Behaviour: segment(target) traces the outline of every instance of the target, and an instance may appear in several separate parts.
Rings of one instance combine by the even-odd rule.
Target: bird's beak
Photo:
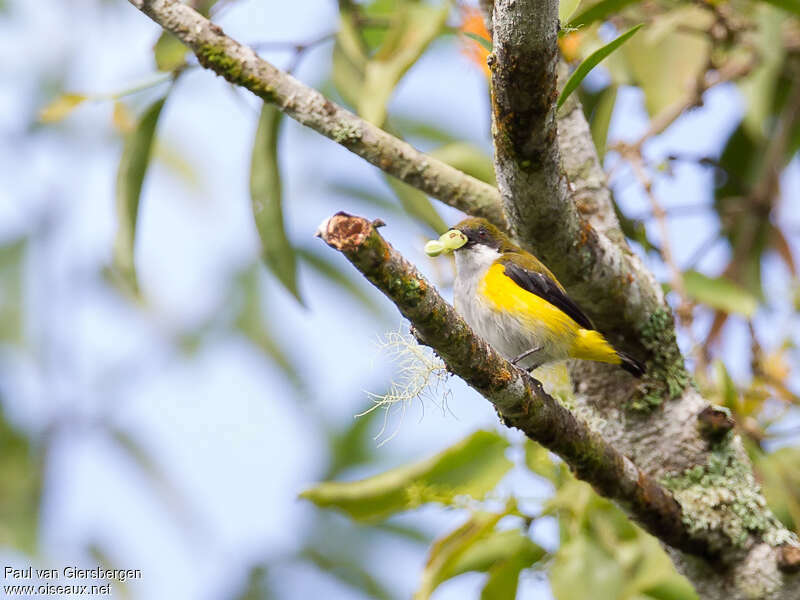
[[[432,240],[426,243],[424,250],[429,256],[434,257],[444,253],[453,251],[462,247],[468,242],[467,237],[460,231],[456,229],[451,229],[445,233],[437,240]]]

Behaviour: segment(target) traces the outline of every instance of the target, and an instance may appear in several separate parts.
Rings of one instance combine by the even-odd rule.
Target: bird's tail
[[[621,361],[620,366],[635,377],[639,378],[643,376],[645,372],[645,368],[642,363],[627,353],[618,350],[616,353]]]
[[[636,377],[640,377],[645,373],[644,365],[628,354],[617,350],[598,332],[594,330],[580,329],[578,333],[571,354],[573,358],[596,361],[619,365],[625,370]]]

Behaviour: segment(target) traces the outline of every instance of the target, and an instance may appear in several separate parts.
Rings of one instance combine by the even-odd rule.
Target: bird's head
[[[487,220],[482,218],[470,217],[459,222],[456,226],[445,233],[437,240],[429,241],[425,247],[426,253],[431,256],[437,256],[442,253],[449,252],[457,252],[474,249],[480,250],[489,249],[501,254],[516,249],[505,234]]]

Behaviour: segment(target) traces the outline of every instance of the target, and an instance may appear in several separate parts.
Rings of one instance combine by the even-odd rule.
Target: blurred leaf
[[[34,554],[37,544],[39,508],[41,500],[43,480],[43,468],[42,457],[26,435],[17,430],[8,423],[0,405],[0,545],[13,548],[28,554]]]
[[[391,199],[382,197],[366,188],[349,183],[334,181],[327,187],[331,192],[336,195],[351,199],[356,199],[364,203],[389,213],[398,215],[402,214],[401,208]]]
[[[758,299],[749,292],[723,276],[711,277],[693,270],[683,272],[684,285],[688,295],[694,300],[711,307],[725,312],[738,314],[748,317],[752,317],[758,308]]]
[[[126,137],[118,169],[116,185],[117,230],[114,244],[112,270],[134,294],[138,294],[138,284],[135,269],[134,253],[135,249],[135,238],[141,190],[150,160],[156,128],[166,97],[162,97],[151,104],[144,112],[138,121],[134,130]]]
[[[302,379],[281,347],[267,327],[262,314],[262,296],[259,283],[259,271],[255,268],[249,268],[241,274],[237,285],[240,293],[240,307],[235,322],[235,327],[244,334],[247,338],[279,367],[296,389],[300,390],[303,386]]]
[[[401,12],[387,33],[386,37],[375,55],[366,65],[363,85],[357,103],[359,115],[378,126],[382,125],[386,117],[386,106],[397,84],[405,73],[417,60],[442,30],[449,12],[449,6],[439,7],[426,4],[409,3],[401,5]]]
[[[579,88],[581,95],[581,101],[585,115],[590,124],[592,138],[601,161],[605,154],[609,128],[616,100],[618,86],[613,84],[593,93],[584,93],[583,88]]]
[[[133,131],[136,125],[135,117],[125,103],[117,99],[114,103],[112,114],[112,124],[115,130],[123,134],[128,134]]]
[[[357,300],[371,313],[377,317],[384,316],[385,312],[380,304],[357,282],[347,274],[332,260],[327,257],[329,253],[321,254],[306,248],[295,248],[297,255],[320,275],[351,295]]]
[[[371,599],[384,600],[392,600],[394,597],[386,587],[356,561],[344,559],[340,556],[326,556],[312,548],[307,548],[300,555],[311,562],[323,571],[328,573],[340,581],[363,592]]]
[[[549,571],[549,577],[553,594],[557,600],[574,600],[580,598],[614,599],[623,598],[625,575],[620,564],[610,556],[595,542],[584,534],[562,544]]]
[[[489,572],[489,577],[481,595],[482,600],[498,600],[513,599],[516,595],[517,584],[520,571],[530,566],[545,556],[546,552],[518,529],[495,531],[496,524],[512,510],[512,505],[504,513],[475,512],[466,523],[433,543],[423,572],[421,584],[414,596],[414,600],[427,600],[440,583],[469,571]]]
[[[113,570],[122,568],[119,563],[112,560],[104,549],[96,543],[91,543],[88,547],[88,551],[95,563],[97,565],[105,569]],[[114,578],[109,580],[114,590],[114,598],[121,600],[130,600],[131,596],[130,589],[127,582]]]
[[[783,43],[782,27],[785,20],[785,14],[771,7],[761,5],[755,13],[756,34],[751,39],[758,54],[758,63],[752,71],[738,82],[738,88],[744,97],[746,110],[742,124],[753,139],[764,140],[768,135],[769,120],[773,110],[774,99],[785,51]]]
[[[256,565],[251,568],[247,574],[247,578],[241,590],[233,596],[233,600],[268,600],[273,599],[274,595],[269,585],[269,576],[268,566],[264,565]]]
[[[354,22],[353,16],[349,10],[342,10],[340,16],[340,27],[333,47],[331,76],[336,89],[348,105],[354,107],[359,102],[367,59],[366,51],[361,40],[360,33]]]
[[[333,479],[346,469],[367,463],[373,458],[375,445],[373,438],[370,434],[370,428],[380,411],[372,410],[352,419],[352,423],[343,429],[330,434],[330,462],[325,479]]]
[[[735,384],[729,374],[725,365],[721,360],[718,359],[712,364],[715,387],[720,399],[720,404],[732,411],[739,412],[740,408],[739,403],[739,393]]]
[[[322,507],[334,507],[359,520],[377,520],[398,512],[412,509],[428,502],[451,502],[456,496],[465,495],[481,498],[495,487],[512,465],[504,455],[509,443],[496,432],[478,431],[455,445],[425,460],[397,468],[363,480],[351,482],[325,482],[303,492],[300,496]]]
[[[279,128],[282,117],[281,111],[273,105],[264,103],[261,111],[251,159],[250,189],[253,212],[262,247],[262,257],[267,266],[289,292],[302,304],[302,299],[297,288],[297,274],[296,255],[286,235],[284,224],[281,181],[278,160],[278,148]]]
[[[557,106],[560,108],[566,100],[579,85],[592,69],[596,66],[633,36],[644,24],[640,24],[633,27],[609,43],[594,52],[581,63],[569,77],[558,99]]]
[[[412,218],[428,226],[438,235],[443,233],[448,230],[448,227],[436,210],[426,195],[418,190],[390,176],[384,176],[386,181],[393,190],[400,201],[406,213]]]
[[[748,450],[761,484],[762,490],[770,508],[778,519],[788,528],[795,531],[800,531],[800,447],[784,447],[768,454],[751,443]]]
[[[547,479],[558,487],[568,473],[568,468],[561,462],[556,462],[551,458],[547,449],[535,442],[528,439],[525,443],[525,464],[529,470],[538,475]]]
[[[156,140],[152,152],[153,159],[157,161],[185,184],[192,190],[198,190],[202,189],[200,174],[182,152],[171,145]]]
[[[484,37],[476,33],[470,32],[463,32],[463,35],[471,39],[479,44],[486,50],[489,52],[492,52],[493,48],[492,42]]]
[[[584,10],[569,21],[569,28],[585,27],[595,22],[603,20],[607,17],[618,13],[628,5],[640,2],[642,0],[602,0]]]
[[[492,185],[496,185],[494,167],[491,157],[475,145],[465,142],[454,142],[439,147],[429,153],[432,156],[469,175]]]
[[[110,438],[120,448],[147,479],[156,495],[162,500],[171,517],[188,532],[193,532],[200,521],[199,517],[189,499],[175,484],[173,479],[159,463],[157,459],[150,450],[145,447],[140,440],[121,429],[114,428],[109,431]]]
[[[154,57],[157,69],[164,72],[171,72],[184,64],[188,48],[176,37],[167,31],[163,31],[154,45]]]
[[[800,0],[761,0],[766,3],[782,9],[790,13],[800,16]]]
[[[710,40],[705,36],[700,36],[681,30],[682,26],[697,28],[710,17],[710,13],[697,6],[687,6],[669,12],[669,30],[663,27],[657,29],[655,22],[652,27],[657,30],[636,36],[625,45],[622,52],[630,68],[632,76],[644,92],[646,107],[652,119],[655,119],[662,113],[687,100],[687,91],[692,89],[705,66],[710,49]]]
[[[581,0],[559,0],[559,20],[562,26],[567,24],[570,18],[576,11]],[[489,48],[490,52],[491,48]]]
[[[406,117],[393,115],[389,120],[393,129],[397,130],[402,133],[402,137],[417,137],[438,144],[449,144],[455,142],[459,142],[458,136],[442,129],[437,126],[417,119],[413,117]]]
[[[39,120],[44,123],[54,123],[62,120],[68,116],[75,108],[88,99],[86,95],[71,93],[64,93],[57,97],[39,111]]]
[[[0,342],[19,344],[23,342],[23,280],[24,264],[28,239],[24,237],[14,241],[0,246]]]

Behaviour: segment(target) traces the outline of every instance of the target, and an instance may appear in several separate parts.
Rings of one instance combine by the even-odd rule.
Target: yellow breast
[[[478,291],[492,309],[514,317],[528,327],[540,327],[544,326],[552,331],[556,336],[565,336],[575,335],[580,327],[574,320],[561,310],[543,298],[522,288],[506,275],[504,266],[500,264],[493,264],[479,283]]]

